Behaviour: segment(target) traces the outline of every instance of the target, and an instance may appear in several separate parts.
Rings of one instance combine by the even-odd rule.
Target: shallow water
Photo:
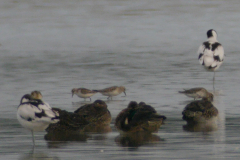
[[[240,29],[238,21],[240,13],[239,9],[240,4],[237,0],[223,1],[196,0],[190,1],[177,0],[171,1],[117,0],[113,1],[103,0],[60,1],[28,0],[17,1],[13,0],[2,0],[0,4],[0,50],[1,54],[0,69],[1,78],[0,85],[0,154],[1,159],[101,159],[222,159],[235,159],[240,156],[239,151],[239,116],[240,112],[238,92],[240,88],[238,84],[239,70],[239,37]],[[90,134],[80,137],[78,141],[58,142],[49,142],[44,140],[45,132],[35,133],[36,146],[32,149],[32,141],[30,132],[22,128],[16,120],[16,109],[22,96],[34,90],[40,90],[44,96],[44,100],[52,106],[71,111],[75,110],[81,105],[88,103],[77,97],[71,97],[71,89],[77,87],[84,87],[92,89],[99,89],[114,85],[124,85],[127,89],[127,96],[120,95],[106,102],[113,118],[111,125],[112,131],[104,134]],[[184,128],[185,123],[181,118],[181,112],[190,99],[177,93],[184,88],[204,87],[211,91],[213,90],[212,81],[213,73],[205,71],[198,63],[196,53],[199,46],[206,38],[205,32],[212,27],[218,32],[218,40],[223,44],[226,55],[225,61],[216,74],[215,93],[214,105],[219,109],[219,123],[215,131],[192,132]],[[144,101],[156,108],[156,110],[167,117],[167,121],[158,132],[148,137],[144,137],[138,141],[127,137],[120,137],[113,124],[117,115],[132,99],[138,102]],[[97,94],[92,97],[93,101],[97,99],[108,100],[104,96]]]

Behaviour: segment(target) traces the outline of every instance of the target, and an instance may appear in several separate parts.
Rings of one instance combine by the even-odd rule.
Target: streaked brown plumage
[[[71,133],[75,132],[75,133],[96,131],[96,128],[99,128],[99,130],[103,127],[104,127],[110,124],[111,120],[111,115],[109,111],[105,102],[100,100],[96,100],[95,102],[91,104],[87,104],[81,107],[72,113],[73,112],[67,112],[67,111],[54,108],[53,109],[59,112],[60,116],[60,121],[57,123],[48,127],[46,131],[49,132],[60,132]]]
[[[204,98],[202,100],[194,101],[188,104],[184,109],[182,113],[183,117],[181,117],[189,123],[194,123],[205,122],[214,118],[218,116],[218,112],[217,108],[213,106],[213,105],[208,99]]]
[[[71,92],[72,92],[72,98],[75,93],[78,97],[83,98],[84,98],[84,101],[87,97],[88,98],[90,99],[91,102],[91,99],[90,97],[97,93],[96,91],[91,90],[84,88],[73,88]]]
[[[74,113],[84,117],[85,119],[91,123],[95,123],[99,125],[109,125],[111,121],[111,115],[109,111],[105,102],[101,100],[97,100],[93,102],[95,103],[89,104],[85,104],[87,105],[82,106],[75,111],[74,112]]]
[[[213,101],[214,95],[206,90],[207,89],[200,87],[196,87],[198,88],[185,89],[184,91],[180,91],[178,92],[184,94],[189,97],[194,98],[194,100],[200,98],[206,98],[211,101]]]
[[[131,101],[126,109],[122,110],[118,115],[115,121],[115,125],[118,130],[125,132],[134,132],[143,131],[150,132],[154,132],[158,131],[158,130],[163,123],[163,122],[166,118],[165,116],[157,114],[156,110],[152,107],[149,105],[147,105],[143,102],[140,103],[140,105],[135,102],[136,101]]]
[[[34,99],[38,99],[42,100],[42,95],[40,91],[34,90],[36,91],[32,91],[31,94],[31,95]]]
[[[124,86],[111,86],[113,87],[109,87],[104,89],[99,90],[95,90],[93,91],[99,92],[103,95],[108,96],[107,100],[108,99],[110,98],[111,100],[113,96],[116,96],[122,93],[122,91],[125,95],[126,97],[126,91],[125,93],[126,89]]]

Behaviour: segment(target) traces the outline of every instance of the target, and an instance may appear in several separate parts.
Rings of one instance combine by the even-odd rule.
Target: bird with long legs
[[[53,111],[51,107],[40,99],[34,99],[30,94],[26,94],[21,98],[20,103],[19,107],[18,105],[17,114],[17,118],[20,124],[25,128],[31,131],[33,144],[35,146],[34,132],[37,131],[43,131],[52,123],[57,123],[59,120],[59,114],[55,111]]]
[[[224,50],[222,45],[218,42],[217,37],[217,33],[215,30],[211,29],[207,31],[207,41],[203,42],[199,48],[198,51],[198,58],[199,62],[203,67],[209,71],[213,71],[214,72],[213,81],[213,89],[216,89],[214,88],[215,78],[215,71],[222,65],[224,58]]]

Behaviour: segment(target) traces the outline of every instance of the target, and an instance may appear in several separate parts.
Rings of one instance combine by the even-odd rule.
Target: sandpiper
[[[180,91],[178,92],[184,94],[189,97],[194,98],[194,100],[200,98],[207,98],[208,100],[213,101],[214,95],[206,90],[207,89],[200,87],[196,87],[198,88],[184,89],[184,91]]]
[[[99,90],[95,90],[93,91],[99,92],[103,95],[108,96],[107,100],[108,99],[112,99],[113,96],[116,96],[122,93],[122,91],[125,95],[126,97],[126,91],[125,93],[126,89],[124,86],[111,86],[113,87],[109,87],[104,89]]]
[[[33,146],[34,144],[35,146],[34,133],[36,131],[43,131],[47,128],[50,123],[57,123],[59,120],[59,116],[57,112],[52,110],[52,109],[49,105],[45,103],[40,99],[34,99],[30,94],[25,94],[21,99],[19,107],[18,105],[17,114],[17,118],[20,124],[25,128],[31,131],[32,135]]]
[[[88,98],[90,99],[91,102],[91,99],[90,97],[97,93],[96,91],[91,90],[84,88],[73,88],[72,91],[72,98],[75,93],[78,97],[83,98],[84,98],[84,101],[87,97]]]
[[[198,59],[200,64],[204,66],[207,70],[212,71],[214,71],[213,81],[214,83],[215,77],[215,71],[222,65],[224,58],[224,51],[223,47],[217,40],[217,33],[215,30],[211,29],[207,31],[207,36],[208,40],[204,42],[203,43],[199,48],[197,54],[198,52]]]

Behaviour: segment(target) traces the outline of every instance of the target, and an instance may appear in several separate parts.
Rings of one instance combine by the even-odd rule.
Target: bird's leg
[[[213,90],[215,93],[215,72],[214,70],[213,82]]]
[[[89,96],[89,98],[91,102],[91,98]]]
[[[107,99],[109,99],[111,97],[109,96]]]
[[[213,81],[215,81],[215,70],[214,72]]]
[[[35,147],[35,142],[33,129],[32,131],[31,129],[32,137],[33,144]]]

